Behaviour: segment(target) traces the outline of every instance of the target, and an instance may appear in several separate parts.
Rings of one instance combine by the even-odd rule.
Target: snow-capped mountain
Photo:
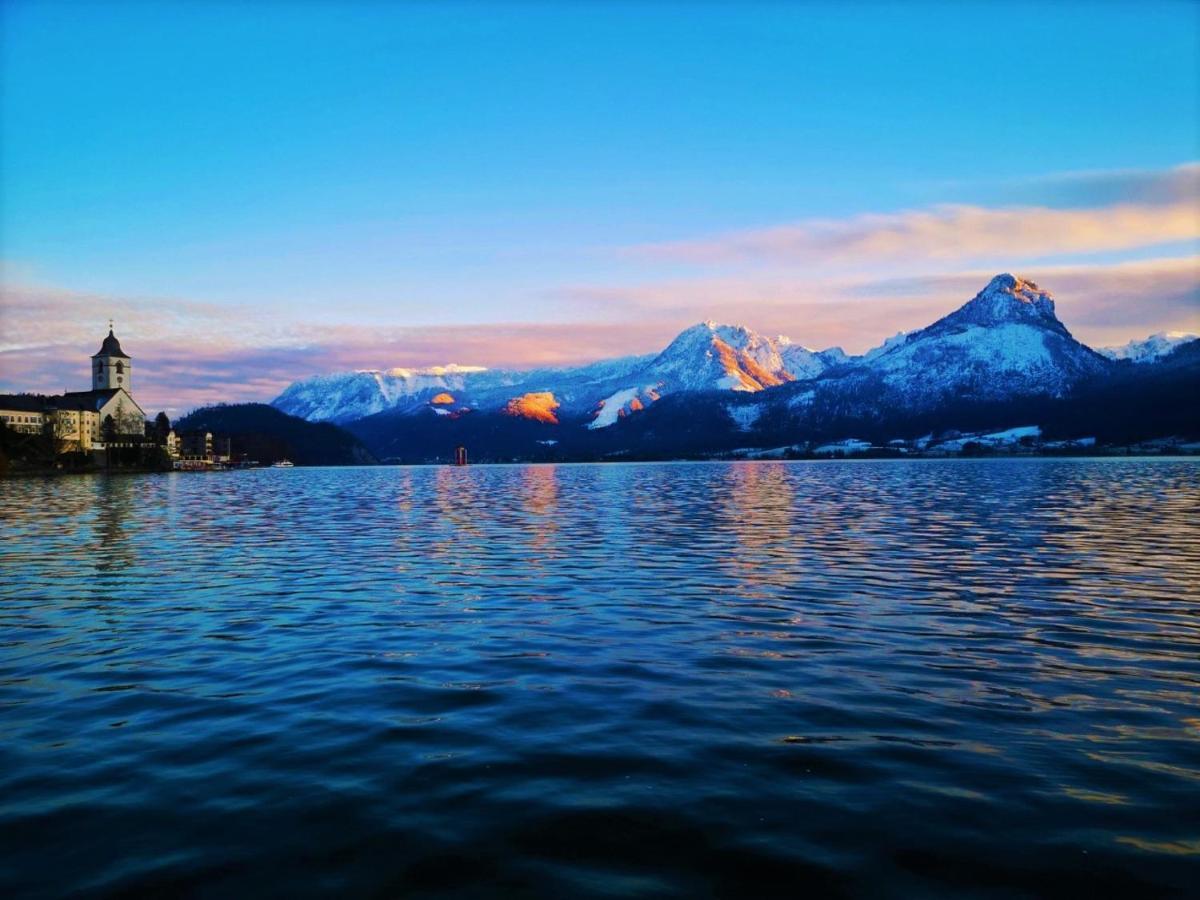
[[[648,370],[675,390],[706,390],[721,389],[741,391],[756,391],[792,380],[792,376],[786,371],[777,342],[740,326],[720,325],[710,320],[686,329],[654,360]]]
[[[1034,283],[1005,273],[994,277],[982,291],[956,311],[921,330],[896,336],[857,360],[850,360],[849,378],[839,379],[841,389],[856,386],[870,391],[879,399],[917,409],[948,399],[1002,400],[1017,396],[1062,396],[1083,378],[1104,373],[1112,362],[1075,340],[1056,315],[1053,297]],[[797,396],[800,404],[811,402],[810,391]]]
[[[319,376],[292,383],[272,404],[284,412],[312,420],[347,422],[385,411],[453,415],[468,409],[495,411],[547,421],[549,404],[553,404],[555,422],[565,418],[581,419],[593,429],[611,425],[621,417],[641,410],[667,394],[686,391],[721,391],[756,392],[800,378],[810,378],[848,359],[840,348],[814,352],[784,337],[768,338],[741,326],[703,322],[680,333],[661,353],[608,360],[580,367],[539,369],[530,371],[496,370],[460,366],[356,372]]]
[[[838,349],[813,351],[782,337],[769,338],[741,326],[703,322],[683,331],[659,353],[618,358],[575,367],[516,371],[455,366],[347,373],[310,378],[287,387],[273,405],[306,418],[345,423],[379,458],[414,462],[444,460],[449,447],[468,446],[483,460],[654,458],[761,447],[808,446],[841,448],[849,436],[875,441],[965,431],[971,439],[1030,423],[1071,439],[1085,434],[1120,442],[1162,435],[1200,435],[1200,420],[1191,412],[1200,374],[1200,341],[1166,335],[1113,352],[1142,362],[1136,365],[1103,355],[1078,342],[1057,317],[1053,296],[1029,280],[1005,273],[992,279],[975,297],[926,328],[899,334],[862,356],[850,357]]]
[[[1113,360],[1129,360],[1135,363],[1153,362],[1171,353],[1184,344],[1200,339],[1200,334],[1184,332],[1159,332],[1141,340],[1134,340],[1122,346],[1098,348],[1099,353]]]
[[[654,358],[648,355],[624,357],[571,368],[547,368],[524,371],[492,369],[454,365],[416,369],[367,370],[316,376],[290,384],[271,404],[285,412],[314,421],[346,422],[385,411],[397,410],[416,413],[431,410],[447,414],[466,409],[502,409],[508,401],[528,393],[555,392],[560,403],[571,408],[596,403],[611,383],[622,381]]]
[[[284,412],[314,421],[350,421],[396,407],[406,402],[447,392],[462,391],[468,378],[487,370],[477,367],[450,365],[415,369],[395,368],[385,371],[367,370],[316,376],[292,383],[271,404]]]
[[[766,337],[742,326],[703,322],[682,331],[661,353],[608,360],[582,366],[518,371],[459,366],[345,373],[315,377],[291,384],[273,403],[278,409],[307,419],[349,422],[382,413],[452,421],[473,410],[556,426],[579,427],[595,432],[650,408],[668,395],[717,393],[725,416],[748,432],[770,407],[786,408],[785,418],[812,422],[923,411],[964,403],[1000,403],[1022,398],[1060,398],[1121,368],[1112,357],[1151,361],[1184,344],[1188,335],[1159,335],[1103,355],[1078,342],[1058,318],[1053,297],[1032,281],[1002,273],[963,306],[925,328],[896,335],[862,356],[850,357],[838,348],[815,352],[784,337]],[[778,422],[775,414],[762,420]]]

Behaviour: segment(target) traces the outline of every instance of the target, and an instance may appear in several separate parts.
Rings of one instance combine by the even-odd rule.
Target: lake
[[[1200,886],[1200,461],[1003,459],[259,470],[222,473],[0,481],[0,893],[6,896],[89,894],[245,895],[626,896],[836,895],[881,896],[1180,895]]]

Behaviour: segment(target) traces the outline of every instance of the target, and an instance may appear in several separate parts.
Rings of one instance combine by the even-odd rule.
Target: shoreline
[[[897,454],[866,454],[803,456],[768,456],[760,455],[738,456],[585,459],[491,460],[473,462],[466,466],[457,466],[452,462],[430,461],[412,462],[386,461],[372,464],[350,463],[294,464],[297,469],[322,468],[459,468],[509,466],[667,464],[674,463],[797,463],[971,461],[998,460],[1180,460],[1200,460],[1200,453],[1192,452],[1112,452],[1075,453]],[[104,476],[225,474],[229,473],[273,469],[272,465],[223,469],[185,469],[135,468],[75,470],[64,469],[0,471],[0,481],[40,478],[53,478],[77,476]]]

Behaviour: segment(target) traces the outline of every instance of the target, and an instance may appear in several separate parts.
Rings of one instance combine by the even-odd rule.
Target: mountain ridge
[[[702,321],[683,330],[658,353],[613,358],[578,366],[516,370],[455,365],[366,371],[321,376],[292,383],[272,404],[294,415],[361,427],[393,450],[387,434],[408,434],[417,444],[441,441],[443,436],[510,446],[502,435],[526,420],[525,440],[552,447],[577,430],[588,433],[587,446],[621,450],[605,432],[633,433],[612,427],[631,419],[640,421],[667,400],[671,409],[688,409],[712,427],[759,436],[767,425],[782,433],[833,433],[851,423],[928,417],[940,409],[989,409],[1038,401],[1063,401],[1086,386],[1105,383],[1131,364],[1079,343],[1057,315],[1053,295],[1028,279],[1001,272],[969,300],[924,328],[897,335],[862,355],[852,357],[837,347],[816,352],[785,336],[768,337],[744,326]],[[1165,359],[1188,342],[1176,341],[1164,349],[1159,341],[1154,360]],[[670,419],[665,409],[654,421]]]

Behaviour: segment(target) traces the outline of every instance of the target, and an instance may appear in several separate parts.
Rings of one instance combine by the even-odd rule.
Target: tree
[[[56,414],[48,411],[44,415],[41,431],[33,447],[35,457],[41,465],[52,466],[57,462],[58,457],[66,448],[66,438],[68,433],[63,420]]]
[[[168,435],[171,429],[171,424],[169,418],[164,411],[160,411],[155,418],[154,423],[154,432],[158,443],[165,444]]]
[[[116,434],[129,440],[145,438],[145,426],[143,418],[134,411],[125,409],[123,406],[118,408],[115,426]]]

